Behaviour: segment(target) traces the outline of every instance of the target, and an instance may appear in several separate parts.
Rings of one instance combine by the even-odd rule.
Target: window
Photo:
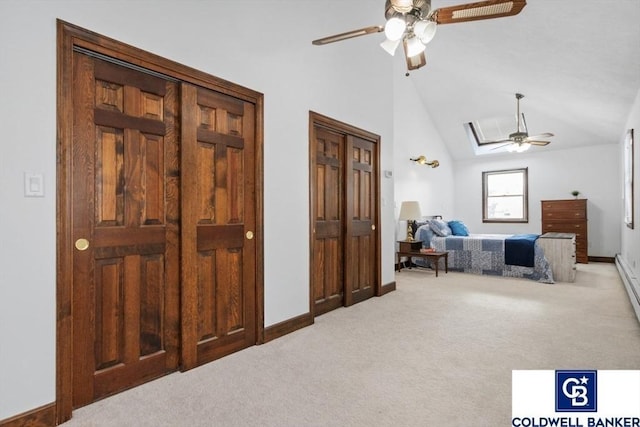
[[[518,169],[482,172],[483,182],[483,222],[528,222],[528,185],[527,168]]]

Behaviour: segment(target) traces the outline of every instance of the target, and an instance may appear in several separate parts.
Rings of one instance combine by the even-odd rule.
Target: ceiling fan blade
[[[552,133],[547,132],[541,134],[530,136],[524,139],[528,142],[532,142],[529,140],[534,140],[544,138],[549,138],[554,136],[554,134]]]
[[[384,26],[371,26],[338,34],[311,41],[313,45],[323,45],[344,40],[369,34],[376,33],[384,31]]]
[[[440,8],[434,11],[433,16],[437,24],[446,24],[496,18],[516,15],[523,9],[526,4],[526,0],[488,0],[478,2]]]
[[[526,142],[532,145],[541,146],[545,146],[549,144],[551,142],[549,141],[548,141],[530,140],[527,140]]]

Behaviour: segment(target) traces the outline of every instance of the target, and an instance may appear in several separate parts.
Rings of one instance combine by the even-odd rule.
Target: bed
[[[415,239],[421,241],[424,248],[431,248],[438,252],[448,251],[448,270],[477,274],[520,278],[524,278],[544,283],[554,283],[551,267],[537,241],[538,234],[519,235],[497,234],[471,234],[460,221],[431,220],[418,226],[415,233]],[[413,262],[418,265],[430,268],[429,261],[414,257]]]

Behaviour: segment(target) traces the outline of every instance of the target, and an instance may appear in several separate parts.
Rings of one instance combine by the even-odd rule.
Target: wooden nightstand
[[[422,247],[422,241],[415,241],[417,240],[409,241],[406,240],[402,241],[398,241],[399,245],[399,252],[411,252],[415,251],[419,252]]]
[[[444,259],[445,272],[448,273],[448,252],[420,252],[422,245],[422,241],[398,241],[399,245],[399,249],[397,253],[398,261],[398,271],[402,270],[402,264],[400,261],[400,257],[407,257],[411,266],[411,257],[418,257],[432,260],[435,267],[436,278],[438,276],[440,259]]]

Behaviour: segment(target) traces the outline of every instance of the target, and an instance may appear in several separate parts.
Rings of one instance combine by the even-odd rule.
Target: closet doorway
[[[379,158],[380,136],[316,113],[310,112],[310,232],[310,310],[313,316],[320,315],[341,306],[348,306],[381,293],[379,205]]]
[[[57,422],[69,420],[72,409],[179,369],[186,370],[263,341],[262,212],[262,94],[247,89],[58,20],[58,59],[57,330]]]

